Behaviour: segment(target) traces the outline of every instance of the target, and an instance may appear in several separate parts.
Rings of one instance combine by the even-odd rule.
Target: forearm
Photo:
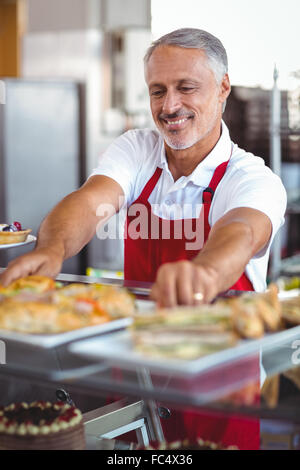
[[[237,208],[224,215],[212,228],[206,243],[201,251],[194,261],[197,265],[205,268],[208,275],[212,277],[211,285],[215,285],[218,293],[225,291],[235,283],[243,273],[246,266],[252,257],[264,248],[270,239],[272,232],[272,225],[270,219],[262,212],[249,208]]]
[[[120,186],[108,177],[100,176],[96,176],[91,178],[78,190],[65,197],[50,213],[46,218],[41,225],[38,236],[37,249],[44,248],[51,250],[61,256],[63,260],[75,255],[89,242],[94,235],[98,224],[101,224],[119,210],[123,194]]]
[[[57,252],[64,260],[78,253],[83,247],[92,237],[94,233],[97,220],[96,216],[87,211],[83,205],[80,197],[75,192],[64,199],[52,210],[41,224],[38,235],[37,248],[47,248]]]
[[[233,285],[239,278],[242,274],[248,262],[255,253],[255,238],[252,228],[247,224],[240,222],[232,222],[216,230],[212,230],[209,239],[199,254],[194,260],[195,264],[200,265],[205,268],[208,276],[210,276],[215,286],[217,293],[225,291]]]
[[[55,252],[64,259],[66,259],[78,253],[90,240],[94,236],[96,225],[99,220],[94,212],[87,206],[87,202],[80,192],[74,192],[62,200],[48,215],[41,224],[38,235],[37,249],[42,248],[50,249]]]

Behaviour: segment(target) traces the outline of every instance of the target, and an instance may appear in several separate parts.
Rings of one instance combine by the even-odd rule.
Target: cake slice
[[[82,417],[80,410],[71,405],[60,402],[53,403],[41,401],[37,401],[29,404],[27,403],[12,404],[8,406],[0,408],[0,450],[81,450],[85,449],[85,444],[84,427]]]

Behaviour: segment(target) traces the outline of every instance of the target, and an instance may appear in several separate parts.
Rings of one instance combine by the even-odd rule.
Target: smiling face
[[[218,140],[220,133],[220,126],[222,114],[222,106],[231,90],[227,73],[220,84],[217,83],[214,73],[210,67],[207,57],[204,51],[197,49],[188,49],[175,46],[164,46],[155,48],[145,68],[145,77],[149,90],[151,110],[154,121],[166,143],[171,149],[180,150],[189,148],[201,141],[214,139]]]

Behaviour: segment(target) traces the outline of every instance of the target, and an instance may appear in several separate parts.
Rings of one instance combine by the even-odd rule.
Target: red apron
[[[186,259],[191,260],[198,254],[200,250],[186,250],[186,244],[192,242],[191,238],[186,238],[186,220],[166,220],[156,216],[152,211],[151,206],[148,200],[158,181],[162,172],[162,168],[158,168],[145,186],[137,200],[128,208],[125,232],[124,261],[124,274],[125,280],[150,282],[154,282],[158,268],[164,263]],[[208,416],[194,412],[172,412],[172,417],[163,422],[165,436],[168,441],[172,441],[187,438],[193,440],[198,436],[204,439],[216,442],[221,442],[225,445],[236,445],[242,449],[259,449],[259,420],[250,420],[235,418]],[[209,185],[203,192],[203,201],[204,244],[208,237],[210,229],[208,218],[213,195],[226,170],[229,160],[217,166]],[[231,289],[246,291],[253,290],[252,284],[244,273]],[[139,221],[140,237],[133,236],[129,225],[134,223],[137,230],[136,213],[130,209],[144,207],[143,214]],[[193,232],[198,228],[197,219],[189,219],[189,225]],[[152,227],[155,227],[154,236],[147,236]],[[255,358],[254,367],[259,368],[259,362]],[[142,224],[147,224],[147,230],[143,232]],[[182,235],[178,239],[178,233]]]

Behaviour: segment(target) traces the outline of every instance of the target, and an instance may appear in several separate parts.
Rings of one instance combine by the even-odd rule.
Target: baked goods
[[[72,284],[62,287],[57,287],[53,279],[43,276],[27,276],[11,283],[8,287],[0,287],[0,329],[15,331],[24,333],[43,334],[53,334],[101,324],[123,316],[133,315],[135,311],[134,297],[123,288],[112,286],[105,286],[93,284]]]
[[[31,229],[29,229],[23,230],[21,226],[20,222],[15,222],[12,224],[0,224],[0,245],[9,244],[20,243],[26,241],[28,235],[31,231]]]
[[[281,306],[278,297],[278,290],[276,284],[270,284],[270,285],[267,291],[263,293],[256,293],[244,294],[240,296],[229,300],[232,309],[234,325],[239,334],[243,337],[248,338],[255,338],[263,336],[265,331],[276,331],[280,328],[282,323]]]
[[[105,311],[111,318],[118,318],[131,316],[135,313],[134,300],[134,296],[128,292],[125,288],[121,288],[116,286],[97,284],[85,284],[73,283],[59,289],[56,293],[56,298],[66,302],[71,299],[93,300],[98,308]]]
[[[0,285],[0,294],[6,297],[16,296],[17,295],[24,292],[41,293],[49,291],[55,289],[56,285],[55,281],[49,277],[38,275],[30,275],[13,281],[10,285],[5,288]]]
[[[37,401],[29,404],[25,403],[13,404],[0,408],[0,450],[81,450],[85,449],[85,443],[84,428],[81,411],[76,408],[62,402],[53,403],[41,401]]]
[[[296,297],[284,300],[281,302],[282,308],[282,317],[286,324],[289,326],[299,325],[300,323],[300,296],[299,296],[297,297]]]
[[[193,359],[207,354],[234,346],[237,342],[238,336],[235,332],[233,327],[231,311],[229,306],[222,301],[213,305],[205,305],[197,307],[180,307],[173,309],[159,309],[151,314],[135,316],[133,324],[131,328],[134,344],[136,349],[144,354],[154,357],[167,357],[175,359]]]
[[[269,331],[278,331],[282,326],[281,305],[278,299],[277,286],[271,285],[268,291],[264,293],[246,293],[234,298],[219,299],[213,304],[190,307],[179,307],[172,309],[159,309],[149,314],[142,314],[135,316],[131,329],[133,342],[135,349],[143,354],[154,357],[190,360],[234,346],[243,338],[259,338]]]

